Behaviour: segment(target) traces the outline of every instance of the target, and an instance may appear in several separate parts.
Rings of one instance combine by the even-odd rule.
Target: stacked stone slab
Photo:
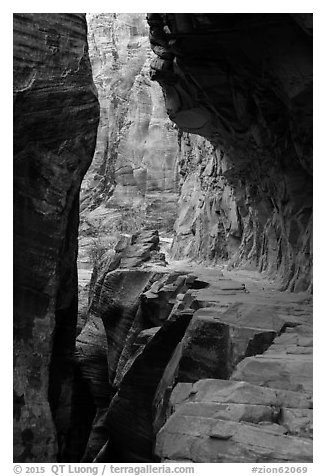
[[[228,307],[226,311],[217,306],[218,297],[212,294],[210,304],[215,300],[215,306],[200,309],[196,311],[178,348],[167,367],[157,391],[154,402],[156,441],[155,454],[163,461],[224,462],[312,462],[312,343],[311,310],[306,310],[306,315],[290,316],[282,306],[252,304],[247,294],[247,302],[239,302]],[[210,287],[196,293],[208,296]]]

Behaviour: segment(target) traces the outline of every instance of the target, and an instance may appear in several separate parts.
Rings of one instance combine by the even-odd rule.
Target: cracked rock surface
[[[154,405],[156,439],[155,454],[163,461],[224,462],[312,462],[312,316],[311,299],[305,295],[285,295],[272,289],[270,285],[258,286],[250,274],[243,275],[247,292],[243,294],[240,286],[233,296],[227,294],[228,285],[221,285],[220,294],[215,293],[217,287],[213,269],[210,273],[198,266],[196,270],[202,280],[206,271],[207,281],[213,284],[199,291],[193,291],[201,307],[195,313],[179,346],[168,365],[158,388]]]

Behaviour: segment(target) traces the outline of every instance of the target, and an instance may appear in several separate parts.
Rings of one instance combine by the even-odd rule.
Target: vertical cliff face
[[[180,128],[180,155],[183,184],[174,250],[176,255],[212,260],[219,258],[229,259],[233,265],[255,267],[279,278],[284,289],[300,291],[311,288],[312,251],[311,247],[312,221],[312,14],[149,14],[150,41],[157,58],[151,64],[151,75],[163,88],[167,111],[170,117]],[[192,134],[198,134],[207,140],[200,139]]]
[[[173,245],[173,256],[178,259],[188,257],[207,262],[217,263],[224,259],[230,267],[242,267],[264,271],[270,276],[276,278],[282,288],[297,291],[311,289],[312,258],[312,177],[293,162],[290,169],[278,169],[277,164],[271,164],[266,168],[256,161],[239,170],[236,163],[219,147],[215,147],[206,139],[184,132],[180,141],[179,161],[182,181],[178,215],[175,225],[176,234]]]
[[[81,181],[91,161],[95,146],[99,112],[97,94],[92,79],[91,67],[88,56],[86,19],[84,14],[14,14],[14,354],[14,457],[16,461],[27,462],[55,461],[64,450],[65,439],[69,429],[69,419],[72,367],[71,361],[74,349],[77,308],[77,276],[76,271],[77,237],[79,218],[79,192]]]
[[[93,71],[94,81],[98,89],[101,115],[96,150],[93,163],[86,176],[82,186],[82,218],[86,223],[94,223],[93,217],[101,215],[101,221],[104,227],[106,218],[109,223],[115,211],[133,208],[151,214],[152,207],[154,218],[159,222],[161,217],[159,210],[164,210],[168,217],[174,213],[177,196],[177,174],[176,169],[177,147],[177,134],[175,126],[166,115],[161,87],[150,82],[149,75],[150,62],[153,56],[148,43],[148,30],[145,14],[88,14],[90,55]]]

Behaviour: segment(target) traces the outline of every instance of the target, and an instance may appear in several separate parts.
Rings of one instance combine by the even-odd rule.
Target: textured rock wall
[[[125,237],[117,244],[115,256],[105,255],[99,266],[93,273],[92,280],[93,284],[87,321],[77,339],[75,359],[76,363],[76,378],[74,408],[69,446],[69,461],[92,462],[104,446],[104,461],[150,461],[152,456],[153,435],[151,428],[151,406],[153,395],[166,363],[177,342],[182,336],[187,323],[187,318],[182,324],[174,323],[156,337],[156,334],[172,310],[177,295],[186,289],[194,279],[186,281],[186,276],[167,269],[163,254],[159,252],[159,237],[157,231],[137,233],[129,238]],[[148,342],[153,340],[153,347],[143,363],[142,353]],[[131,420],[130,414],[138,416]]]
[[[82,218],[92,221],[89,211],[104,205],[112,209],[118,209],[122,207],[136,207],[156,202],[163,208],[170,202],[170,215],[177,199],[177,173],[176,169],[177,143],[177,133],[174,125],[166,115],[161,87],[149,80],[149,64],[153,56],[148,43],[148,30],[145,14],[134,14],[88,14],[90,55],[95,83],[99,92],[101,115],[96,150],[93,163],[82,185]],[[156,215],[160,219],[159,210]]]
[[[84,14],[14,14],[14,457],[16,462],[53,461],[61,457],[69,428],[72,369],[71,362],[74,350],[77,307],[77,275],[76,271],[77,237],[79,218],[79,192],[81,181],[91,161],[95,146],[99,112],[97,94],[92,79],[91,67],[88,56],[86,19]]]
[[[255,267],[281,279],[282,289],[300,291],[311,288],[312,256],[312,39],[312,14],[149,14],[150,41],[157,58],[151,65],[151,77],[162,85],[165,95],[165,103],[169,117],[180,127],[180,158],[183,181],[178,220],[176,226],[177,235],[174,245],[175,257],[190,256],[199,259],[215,260],[221,258],[229,259],[233,265]],[[196,138],[193,133],[203,136],[208,140]]]
[[[311,288],[312,256],[312,183],[310,175],[305,173],[300,167],[284,172],[271,167],[264,175],[256,161],[246,166],[245,170],[238,170],[237,166],[221,148],[216,148],[207,140],[185,132],[180,139],[179,165],[182,177],[178,216],[175,225],[176,235],[172,250],[175,258],[189,257],[208,262],[218,262],[225,259],[230,266],[266,271],[269,275],[278,279],[283,289],[302,291]]]

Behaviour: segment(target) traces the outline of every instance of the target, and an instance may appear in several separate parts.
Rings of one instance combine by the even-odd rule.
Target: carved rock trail
[[[163,461],[228,462],[253,462],[312,461],[312,308],[311,297],[303,294],[291,295],[275,291],[270,284],[264,282],[264,289],[260,289],[251,278],[250,273],[237,282],[228,280],[230,273],[222,273],[197,267],[195,273],[211,285],[207,288],[192,293],[202,308],[196,311],[182,341],[182,349],[174,364],[177,376],[172,381],[175,386],[166,410],[167,421],[157,435],[155,452]],[[236,271],[231,278],[238,278]],[[245,289],[240,287],[245,281]],[[207,369],[205,376],[202,369]]]
[[[306,293],[291,294],[278,291],[271,282],[263,279],[253,272],[231,272],[219,267],[207,267],[184,261],[172,261],[167,264],[158,251],[159,242],[157,234],[146,233],[135,236],[117,247],[118,252],[103,264],[94,286],[88,320],[77,340],[77,357],[82,379],[88,385],[96,411],[83,460],[127,462],[176,461],[212,462],[306,462],[312,460],[312,297]]]

